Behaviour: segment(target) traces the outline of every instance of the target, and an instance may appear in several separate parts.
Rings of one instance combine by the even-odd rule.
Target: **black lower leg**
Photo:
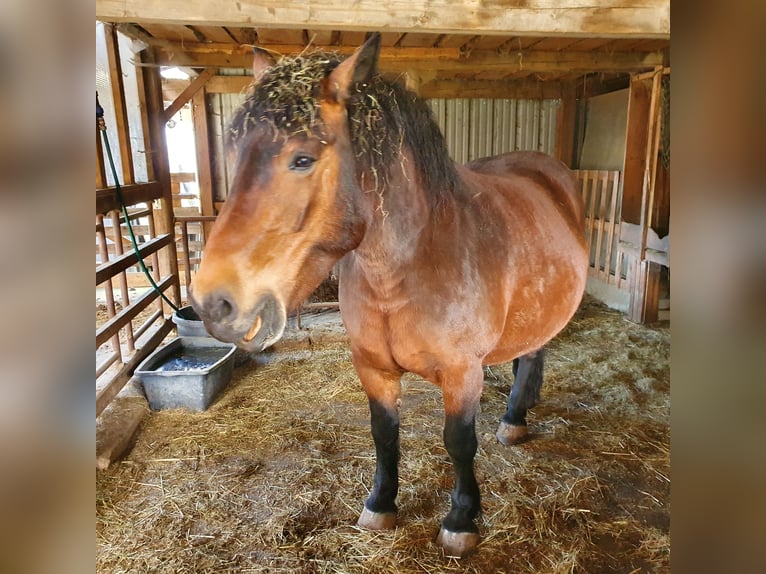
[[[397,512],[395,501],[398,491],[399,430],[399,417],[397,411],[388,409],[378,402],[371,399],[369,403],[371,416],[371,428],[376,450],[376,470],[373,489],[365,504],[367,509],[378,513]]]
[[[514,360],[513,368],[515,377],[509,397],[507,411],[502,420],[509,424],[519,426],[527,426],[526,418],[527,410],[535,405],[539,397],[543,380],[544,350],[540,349],[539,351],[526,355]]]
[[[480,510],[480,494],[478,485],[475,478],[473,466],[474,457],[477,449],[477,441],[475,431],[475,421],[473,417],[468,421],[456,416],[447,416],[444,429],[444,442],[453,463],[455,474],[455,482],[451,497],[452,504],[450,512],[442,522],[442,528],[454,532],[478,532],[474,520]]]

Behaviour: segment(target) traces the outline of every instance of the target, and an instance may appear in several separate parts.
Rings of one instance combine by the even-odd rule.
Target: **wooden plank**
[[[421,33],[406,33],[398,41],[398,46],[403,47],[413,47],[432,48],[439,38],[438,35]]]
[[[617,211],[619,206],[617,202],[619,191],[619,171],[611,171],[610,176],[611,188],[610,193],[609,224],[607,230],[607,249],[605,261],[606,278],[607,283],[611,282],[611,265],[613,253],[615,246],[614,242],[616,225],[619,218]]]
[[[257,30],[259,45],[264,44],[289,45],[304,44],[304,33],[302,29],[270,28],[259,27]]]
[[[145,23],[141,26],[154,37],[170,39],[174,41],[181,41],[194,42],[198,40],[194,32],[184,26],[172,25],[176,23],[161,24],[149,23]],[[188,24],[195,24],[198,22],[188,22]],[[158,3],[164,4],[162,1]],[[136,22],[134,19],[130,21]]]
[[[439,44],[439,47],[446,48],[456,48],[460,49],[467,45],[475,38],[479,38],[480,37],[472,34],[448,34],[443,37]]]
[[[185,221],[190,222],[210,221],[214,221],[218,218],[215,216],[179,216],[175,218],[177,222]]]
[[[339,0],[307,0],[303,2],[286,2],[282,0],[241,0],[237,2],[214,1],[206,2],[159,2],[155,0],[96,0],[96,20],[108,22],[164,23],[202,24],[224,26],[241,26],[248,21],[269,28],[302,28],[367,31],[388,30],[453,34],[507,34],[510,29],[519,35],[670,38],[670,0],[645,0],[638,2],[623,0],[602,0],[596,4],[574,0],[531,0],[524,2],[473,2],[468,10],[465,3],[456,3],[449,0],[409,0],[405,7],[399,0],[357,0],[351,3]]]
[[[601,270],[602,244],[605,227],[606,207],[606,200],[608,191],[607,184],[609,172],[605,170],[600,170],[598,174],[597,186],[600,190],[600,198],[598,210],[598,217],[595,256],[596,271],[597,275],[601,280],[605,279],[604,275]]]
[[[661,264],[646,260],[640,260],[636,259],[634,265],[636,273],[631,289],[631,300],[628,317],[630,321],[642,324],[656,322],[658,314],[659,294],[659,287]]]
[[[566,38],[556,37],[543,38],[543,39],[533,45],[534,50],[551,50],[560,51],[577,42],[580,39],[570,37]]]
[[[557,99],[562,97],[562,85],[558,82],[542,82],[534,79],[524,80],[507,80],[497,81],[475,80],[452,80],[436,79],[419,85],[419,95],[424,98],[475,98],[498,99]]]
[[[379,67],[382,72],[400,73],[419,68],[445,73],[475,73],[479,70],[490,71],[504,71],[508,74],[566,73],[570,74],[592,72],[636,72],[649,69],[662,64],[664,57],[662,52],[627,52],[527,51],[502,54],[495,51],[472,51],[469,56],[461,56],[456,48],[381,48]],[[212,52],[207,49],[192,50],[183,47],[177,51],[159,47],[159,63],[165,66],[220,67],[249,68],[252,64],[252,54],[229,50]],[[298,54],[304,48],[272,45],[279,54]],[[352,45],[345,49],[339,48],[340,53],[344,54],[354,50]]]
[[[97,329],[96,334],[96,348],[98,348],[116,334],[140,313],[146,309],[153,300],[159,297],[158,293],[152,289],[143,294],[137,299]],[[173,277],[169,276],[156,284],[161,291],[165,291],[172,283]],[[139,337],[140,333],[135,336]]]
[[[96,272],[96,285],[99,285],[110,279],[122,271],[138,263],[138,259],[136,253],[132,251],[124,254],[123,256],[116,258],[97,267]],[[163,234],[139,246],[139,254],[145,259],[149,255],[168,245],[174,244],[173,237],[169,234]]]
[[[225,43],[235,41],[233,37],[229,34],[225,28],[217,26],[195,25],[195,29],[203,35],[208,42]]]
[[[183,260],[182,258],[185,276],[185,285],[191,285],[191,275],[189,257],[189,241],[188,226],[187,222],[181,222],[181,233],[183,248],[182,254]]]
[[[162,209],[154,211],[154,224],[158,233],[168,235],[172,234],[174,229],[169,162],[165,133],[165,126],[161,78],[155,50],[148,48],[141,52],[141,63],[149,65],[142,67],[148,123],[148,146],[153,166],[153,172],[160,186],[161,192]],[[173,287],[173,298],[178,306],[181,301],[180,284],[175,243],[171,242],[166,250],[158,251],[159,265],[154,269],[158,273],[176,276],[177,280]]]
[[[576,97],[575,86],[573,82],[565,82],[560,83],[561,89],[561,103],[557,111],[557,128],[555,150],[555,156],[569,167],[574,165],[575,130],[577,107],[577,101]]]
[[[643,182],[647,146],[649,134],[648,130],[651,92],[649,87],[645,81],[631,81],[629,94],[625,157],[623,179],[623,193],[621,211],[621,220],[634,224],[640,224],[642,220]]]
[[[99,247],[100,258],[104,265],[109,265],[106,236],[103,223],[103,215],[97,214],[97,221],[100,225],[101,230],[97,232],[97,243]],[[110,318],[116,316],[116,310],[112,280],[111,276],[106,280],[105,291],[107,313]],[[112,338],[112,345],[117,356],[117,360],[121,360],[121,349],[119,337],[116,333]]]
[[[106,49],[109,68],[111,91],[115,115],[117,139],[120,152],[122,179],[120,183],[125,184],[132,184],[135,180],[129,128],[122,69],[117,32],[114,26],[105,24]]]
[[[139,364],[157,348],[162,341],[172,330],[174,325],[171,321],[167,320],[157,329],[135,353],[129,360],[125,362],[119,372],[108,382],[97,389],[96,398],[96,416],[98,416],[104,409],[116,396],[128,381]]]
[[[114,250],[116,255],[120,256],[124,254],[124,246],[122,238],[122,228],[119,224],[116,226],[112,226],[110,230],[112,234],[112,239],[114,243]],[[123,307],[129,304],[130,299],[126,275],[123,270],[118,276],[118,280],[120,287],[121,299]],[[132,325],[128,325],[126,330],[127,346],[128,353],[132,353],[134,349],[134,339]],[[117,210],[110,212],[112,222],[121,221],[120,212]]]
[[[162,65],[179,65],[178,61],[190,63],[199,66],[201,62],[208,61],[226,62],[226,65],[220,64],[212,67],[229,67],[250,68],[252,64],[252,49],[250,45],[225,43],[200,43],[155,41],[154,45],[158,48],[158,57]],[[441,60],[446,59],[458,59],[462,57],[461,51],[455,47],[441,47],[435,48],[382,46],[380,53],[380,62],[392,60],[414,60],[421,61],[431,59]],[[258,43],[259,47],[278,55],[296,55],[306,51],[306,45],[302,43],[290,44]],[[342,55],[350,55],[358,48],[357,44],[332,46],[332,51]]]
[[[159,183],[154,180],[148,183],[134,184],[121,187],[121,193],[126,205],[130,206],[139,203],[147,203],[152,201],[161,197],[161,189]],[[115,209],[120,209],[121,207],[114,188],[96,189],[96,213],[104,214]]]
[[[102,131],[97,126],[96,131],[96,189],[107,187],[107,182],[105,166],[104,150],[102,140]]]
[[[137,338],[141,336],[151,328],[152,324],[163,316],[163,312],[161,308],[156,311],[145,320],[143,324],[139,326],[136,330],[136,336]]]
[[[650,101],[648,134],[642,195],[642,227],[641,256],[643,260],[646,250],[648,232],[651,225],[651,216],[653,209],[660,136],[660,97],[662,74],[662,69],[658,68],[652,79],[652,91]],[[656,302],[649,302],[649,308],[656,306]]]
[[[215,210],[213,202],[213,186],[210,138],[206,94],[204,89],[193,96],[192,113],[194,126],[195,144],[199,192],[200,196],[200,209],[203,216],[215,216]],[[211,224],[205,222],[205,230],[208,234],[211,229]]]
[[[331,46],[333,43],[333,32],[330,30],[323,30],[309,29],[307,32],[308,40],[311,46],[324,47]]]
[[[216,68],[206,68],[195,78],[163,112],[165,123],[169,120],[196,94],[204,87],[207,82],[216,72]]]

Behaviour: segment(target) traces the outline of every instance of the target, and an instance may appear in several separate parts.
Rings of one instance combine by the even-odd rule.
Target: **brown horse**
[[[236,173],[229,196],[212,231],[192,287],[192,302],[213,336],[257,352],[281,338],[288,311],[294,309],[318,286],[341,257],[340,304],[356,370],[368,397],[377,461],[374,485],[357,524],[375,530],[395,527],[398,481],[400,380],[403,372],[414,372],[442,388],[446,418],[443,437],[456,472],[451,510],[443,520],[439,539],[447,555],[462,556],[474,549],[479,539],[475,518],[480,511],[480,496],[472,465],[476,450],[475,420],[483,385],[483,365],[514,361],[515,382],[496,437],[504,444],[519,442],[526,434],[526,413],[538,397],[542,380],[543,346],[565,326],[579,305],[585,284],[587,259],[583,235],[583,210],[573,177],[563,164],[536,151],[508,154],[459,166],[450,161],[445,142],[425,102],[376,72],[380,38],[376,33],[347,60],[319,52],[274,62],[265,52],[254,50],[254,87],[232,122],[230,136],[237,155]]]

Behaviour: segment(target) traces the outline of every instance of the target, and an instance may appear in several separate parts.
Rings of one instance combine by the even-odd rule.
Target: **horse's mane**
[[[454,194],[459,189],[457,172],[448,152],[445,141],[427,103],[401,85],[376,74],[370,82],[352,87],[351,96],[347,103],[349,129],[353,148],[357,161],[357,170],[363,185],[382,193],[393,169],[401,167],[403,146],[409,150],[428,196],[437,205],[443,197]],[[266,122],[279,134],[290,136],[302,133],[322,135],[318,96],[320,83],[343,59],[337,54],[318,51],[310,54],[283,58],[263,74],[259,82],[252,87],[244,102],[234,115],[229,132],[229,143],[236,144],[256,122]]]

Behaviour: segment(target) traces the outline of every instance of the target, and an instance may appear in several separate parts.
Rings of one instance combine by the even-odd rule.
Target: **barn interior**
[[[669,563],[669,438],[670,36],[669,1],[568,3],[528,2],[338,1],[201,3],[96,0],[97,93],[104,110],[105,132],[97,129],[96,210],[97,333],[96,403],[100,429],[121,429],[102,457],[97,500],[99,559],[104,571],[392,571],[443,571],[466,568],[440,556],[430,534],[448,502],[448,457],[439,444],[440,407],[438,390],[415,378],[407,382],[413,422],[405,465],[412,482],[402,488],[413,518],[395,533],[371,536],[351,527],[373,467],[363,394],[351,371],[343,329],[331,314],[338,306],[331,276],[303,309],[281,347],[238,367],[227,394],[206,413],[149,413],[134,389],[136,366],[175,334],[171,307],[159,294],[181,307],[209,233],[229,190],[232,167],[222,144],[226,126],[251,81],[252,45],[285,56],[317,48],[349,55],[374,31],[383,33],[379,69],[428,101],[458,163],[507,151],[533,149],[550,153],[574,170],[586,207],[585,235],[590,251],[588,294],[582,308],[551,353],[548,398],[535,412],[537,440],[509,456],[500,446],[482,440],[486,535],[472,568],[486,572],[500,558],[514,561],[510,571],[662,571]],[[511,370],[498,369],[482,408],[500,414]],[[302,392],[301,378],[324,387],[314,414],[294,407]],[[112,146],[119,192],[103,146],[104,134]],[[265,525],[242,544],[249,523]],[[226,509],[241,515],[226,528]],[[281,395],[268,396],[268,389],[282,385]],[[479,433],[490,433],[494,413]],[[160,558],[181,546],[176,558]],[[258,499],[269,509],[252,507]]]

